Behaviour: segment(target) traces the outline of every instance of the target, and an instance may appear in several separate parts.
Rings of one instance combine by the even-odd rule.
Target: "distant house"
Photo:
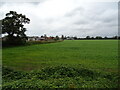
[[[28,37],[28,41],[37,41],[39,37],[38,37],[32,36],[34,37]]]
[[[55,40],[57,38],[52,36],[48,37],[47,38],[46,33],[45,35],[40,37],[36,36],[28,37],[28,41],[48,41]]]
[[[65,39],[70,40],[74,40],[74,38],[72,37],[68,37]]]
[[[47,37],[47,40],[52,40],[56,38],[53,37]]]
[[[38,39],[42,41],[46,39],[44,37],[40,37],[40,38]]]
[[[40,37],[34,36],[32,37],[28,37],[28,41],[41,41],[52,40],[54,38],[52,37],[42,37],[44,36]]]

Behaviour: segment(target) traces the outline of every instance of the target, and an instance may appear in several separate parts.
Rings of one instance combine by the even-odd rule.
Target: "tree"
[[[105,35],[104,39],[108,39],[107,35],[106,37]]]
[[[120,36],[118,36],[118,39],[120,39]]]
[[[86,36],[86,39],[90,39],[90,36]]]
[[[27,24],[25,23],[29,24],[30,23],[30,19],[28,18],[25,17],[27,16],[20,14],[16,14],[18,13],[14,11],[10,11],[10,12],[6,14],[6,16],[2,21],[2,34],[7,34],[7,38],[6,41],[10,43],[8,44],[23,44],[23,42],[26,42],[27,37],[25,33],[26,29],[23,24]]]
[[[102,37],[100,36],[96,36],[96,39],[102,39]]]
[[[57,36],[56,35],[55,40],[59,40],[59,36]]]
[[[66,35],[65,37],[64,35],[64,39],[67,39]]]
[[[62,34],[61,39],[64,40],[64,35],[63,36]]]
[[[94,37],[91,37],[91,39],[94,39]]]
[[[75,39],[73,40],[77,40],[78,39],[77,36],[72,37]]]
[[[118,39],[118,36],[113,36],[112,38],[114,39]]]

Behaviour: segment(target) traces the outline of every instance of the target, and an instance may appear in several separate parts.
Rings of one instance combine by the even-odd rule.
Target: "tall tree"
[[[63,36],[62,34],[61,39],[64,40],[64,35]]]
[[[17,42],[27,41],[26,40],[27,38],[25,33],[26,29],[26,27],[25,29],[23,24],[27,24],[25,23],[29,24],[30,23],[30,19],[26,17],[27,16],[20,14],[16,14],[18,13],[14,11],[10,11],[10,12],[6,14],[6,16],[2,21],[2,34],[7,34],[7,41],[8,41],[13,44]]]

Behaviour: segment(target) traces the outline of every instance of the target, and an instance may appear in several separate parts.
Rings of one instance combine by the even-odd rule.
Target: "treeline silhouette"
[[[76,36],[72,37],[68,36],[63,36],[61,37],[65,40],[98,40],[105,39],[103,40],[110,39],[120,39],[120,36],[107,37],[107,36],[104,37],[100,36],[90,37],[92,36],[87,36],[84,38],[80,38]]]

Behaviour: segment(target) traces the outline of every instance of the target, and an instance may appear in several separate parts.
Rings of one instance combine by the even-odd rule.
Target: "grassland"
[[[116,40],[87,40],[79,41],[73,40],[75,41],[66,41],[57,43],[45,44],[40,44],[28,46],[17,47],[11,48],[7,48],[3,49],[2,55],[3,57],[3,65],[6,66],[13,68],[16,70],[28,70],[39,69],[42,67],[50,66],[54,66],[62,64],[67,64],[71,66],[74,65],[82,65],[86,67],[91,68],[112,71],[116,71],[118,64],[118,45]]]
[[[4,48],[2,53],[3,61],[3,66],[8,68],[3,69],[3,87],[6,88],[20,88],[18,87],[27,88],[91,88],[89,87],[96,88],[116,88],[117,86],[117,81],[118,77],[117,73],[118,67],[118,41],[116,40],[67,40],[65,41],[56,43],[44,44],[39,44],[27,46],[14,47],[10,48]]]

